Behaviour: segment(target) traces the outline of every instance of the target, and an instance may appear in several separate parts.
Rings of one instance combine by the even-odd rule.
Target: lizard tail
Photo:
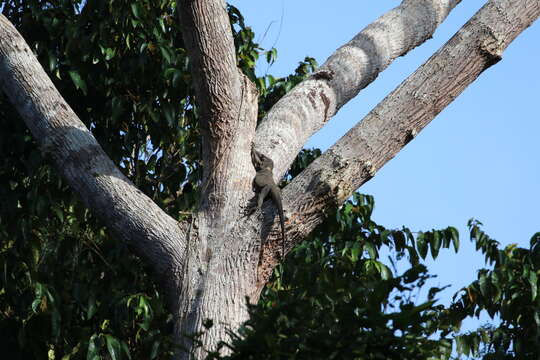
[[[281,219],[280,219],[282,234],[282,258],[286,257],[285,256],[285,243],[286,239],[285,234],[285,229],[284,224],[283,215],[281,215]]]
[[[277,186],[275,186],[271,188],[270,192],[273,200],[278,210],[278,212],[282,233],[282,251],[281,258],[283,259],[285,255],[285,244],[286,240],[285,231],[285,227],[284,223],[285,219],[283,209],[281,197],[281,195]]]

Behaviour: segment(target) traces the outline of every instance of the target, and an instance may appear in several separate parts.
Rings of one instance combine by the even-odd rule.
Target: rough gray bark
[[[438,51],[379,104],[362,120],[321,156],[293,180],[283,191],[284,201],[289,204],[288,210],[290,218],[289,228],[287,249],[294,247],[322,221],[327,211],[340,205],[358,188],[374,176],[377,170],[390,160],[453,100],[486,69],[498,62],[507,46],[540,16],[540,0],[491,0]],[[279,237],[266,242],[263,251],[260,273],[268,275],[268,269],[272,269],[278,261],[274,252],[279,246]]]
[[[277,178],[281,178],[300,150],[311,136],[325,125],[345,103],[354,97],[373,80],[398,57],[402,56],[432,37],[435,30],[461,0],[405,0],[397,7],[383,15],[334,52],[315,75],[303,81],[276,103],[258,127],[256,138],[257,149],[264,153],[272,154],[272,158],[275,164],[274,171]]]
[[[241,208],[251,196],[249,189],[255,172],[251,164],[250,149],[256,126],[258,96],[255,86],[237,69],[234,42],[225,2],[221,0],[185,0],[179,2],[179,13],[185,47],[191,61],[198,106],[201,110],[200,124],[202,131],[203,164],[204,169],[202,199],[194,223],[196,227],[189,238],[184,273],[185,283],[179,296],[182,302],[176,311],[180,314],[175,328],[176,337],[184,348],[193,349],[192,339],[188,336],[202,331],[204,320],[211,319],[216,324],[200,337],[205,347],[179,354],[179,358],[202,358],[206,349],[212,350],[220,340],[225,339],[228,326],[236,328],[247,319],[245,296],[251,296],[255,287],[258,247],[257,242],[243,241],[241,234],[232,235],[231,231],[236,224],[242,221]],[[250,248],[242,249],[247,244]]]
[[[83,200],[118,237],[131,244],[165,281],[174,317],[176,340],[187,349],[176,354],[178,359],[200,359],[206,350],[213,350],[220,340],[226,340],[226,329],[236,329],[247,317],[245,296],[255,303],[278,260],[276,256],[281,237],[274,206],[269,204],[249,218],[243,215],[243,209],[251,196],[251,181],[255,173],[250,160],[250,144],[253,139],[260,150],[277,162],[276,174],[281,175],[307,139],[393,60],[427,39],[459,0],[405,0],[399,7],[384,15],[332,55],[320,71],[297,87],[274,107],[256,132],[257,95],[253,86],[237,69],[228,17],[223,0],[184,0],[178,3],[186,48],[192,61],[198,105],[202,111],[204,182],[200,207],[189,222],[180,224],[165,214],[122,175],[59,94],[19,34],[4,17],[0,15],[0,77],[2,90],[6,92],[46,154],[52,158],[57,168]],[[491,0],[462,30],[363,120],[284,189],[284,205],[288,218],[286,226],[289,250],[308,235],[328,211],[338,206],[395,154],[485,69],[496,62],[507,45],[540,15],[540,0]],[[207,318],[215,325],[201,337],[204,349],[194,349],[188,335],[201,331]]]
[[[178,8],[185,48],[189,54],[198,104],[201,114],[202,143],[204,171],[204,189],[202,203],[202,209],[210,208],[213,214],[207,218],[220,219],[223,212],[238,208],[238,204],[245,199],[237,194],[244,194],[250,183],[250,171],[237,172],[231,176],[222,176],[231,169],[247,169],[251,167],[249,157],[242,150],[250,148],[250,141],[255,130],[257,111],[257,102],[256,89],[237,68],[234,43],[229,19],[225,2],[221,0],[185,0],[179,2]],[[236,135],[240,133],[246,135],[242,137]],[[241,184],[238,190],[238,180]]]

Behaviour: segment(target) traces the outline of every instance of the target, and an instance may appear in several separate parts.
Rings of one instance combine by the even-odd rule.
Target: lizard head
[[[271,171],[273,170],[273,165],[274,167],[273,161],[269,158],[265,156],[261,159],[260,168],[263,169],[267,169]]]
[[[268,170],[272,171],[274,166],[273,162],[270,158],[259,152],[254,149],[252,144],[251,154],[252,160],[252,162],[256,170],[268,169]]]
[[[256,170],[261,170],[266,169],[272,171],[274,165],[272,160],[268,157],[264,155],[259,153],[259,157],[257,163],[253,165],[255,165]]]

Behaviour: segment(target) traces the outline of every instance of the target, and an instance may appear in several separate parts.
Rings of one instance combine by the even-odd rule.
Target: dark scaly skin
[[[276,207],[277,207],[279,216],[282,233],[282,257],[285,253],[285,238],[284,216],[280,189],[275,183],[273,177],[273,161],[269,158],[261,153],[256,151],[252,145],[251,154],[252,162],[256,170],[256,174],[253,183],[253,190],[258,193],[257,206],[260,210],[266,196],[269,194]]]

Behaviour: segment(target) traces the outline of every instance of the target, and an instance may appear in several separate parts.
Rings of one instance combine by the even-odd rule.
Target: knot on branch
[[[495,32],[491,27],[484,27],[483,30],[485,34],[480,43],[479,48],[480,52],[486,61],[485,65],[485,69],[495,64],[501,60],[503,51],[504,51],[503,42],[500,35]]]

